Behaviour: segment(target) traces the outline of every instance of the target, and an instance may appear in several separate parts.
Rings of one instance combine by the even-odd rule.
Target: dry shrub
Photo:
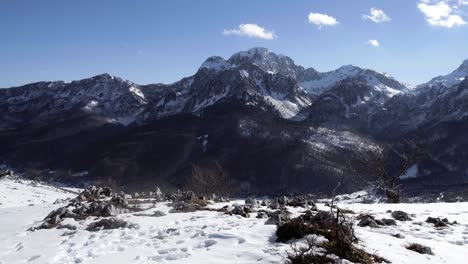
[[[329,242],[325,242],[319,246],[323,248],[329,253],[356,263],[361,263],[365,264],[372,263],[380,263],[385,261],[385,259],[368,253],[352,244],[357,241],[354,232],[352,221],[347,220],[344,215],[338,209],[336,214],[325,212],[320,212],[314,216],[310,215],[304,215],[293,219],[279,226],[276,233],[279,241],[284,242],[294,239],[298,239],[310,234],[320,235],[326,238]],[[312,250],[312,246],[309,242],[309,247],[301,249],[293,249],[293,252],[287,256],[288,263],[333,263],[333,260],[322,254],[317,254]]]

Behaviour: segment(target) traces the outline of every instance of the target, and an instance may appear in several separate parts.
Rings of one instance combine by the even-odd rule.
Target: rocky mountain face
[[[375,180],[375,175],[364,175],[349,165],[356,159],[365,160],[372,153],[378,153],[385,145],[395,146],[409,138],[424,147],[425,155],[412,164],[412,176],[401,181],[406,185],[428,188],[443,188],[468,183],[467,143],[462,130],[467,127],[468,99],[467,60],[454,72],[412,89],[385,74],[349,65],[333,71],[323,73],[296,65],[291,58],[273,53],[261,47],[234,54],[228,60],[217,56],[208,58],[194,75],[169,85],[163,84],[140,85],[105,74],[74,82],[42,82],[0,90],[0,146],[2,150],[0,158],[4,163],[26,170],[33,168],[52,172],[48,177],[71,181],[98,181],[124,188],[139,188],[156,184],[169,188],[189,188],[204,192],[228,189],[233,192],[256,193],[330,191],[338,181],[344,182],[343,190],[352,190]]]

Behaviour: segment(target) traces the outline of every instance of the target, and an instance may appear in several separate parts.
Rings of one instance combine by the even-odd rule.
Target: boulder
[[[279,215],[272,215],[274,216],[269,217],[267,221],[263,224],[268,225],[280,225],[282,223],[281,218]]]
[[[86,230],[94,232],[94,231],[105,230],[121,228],[134,228],[135,226],[124,221],[119,219],[113,218],[105,218],[107,219],[102,219],[98,221],[90,223],[86,229]]]
[[[153,193],[153,198],[155,198],[155,200],[160,202],[166,200],[165,197],[165,196],[162,192],[159,187],[156,187],[155,191]]]
[[[450,223],[447,218],[442,219],[438,218],[428,217],[426,221],[427,223],[431,223],[432,224],[436,227],[447,227]]]
[[[223,203],[231,201],[228,199],[230,198],[222,197],[218,196],[218,198],[217,196],[215,200],[214,198],[214,202],[219,203]]]
[[[178,191],[170,195],[170,199],[173,201],[189,201],[197,199],[197,197],[193,191],[187,191],[183,192],[179,190]]]
[[[319,225],[320,226],[327,226],[333,224],[332,221],[333,218],[329,211],[318,211],[318,212],[314,214],[313,212],[309,210],[308,212],[307,210],[303,216],[302,214],[302,218],[306,221],[310,223]]]
[[[170,211],[170,213],[178,213],[193,212],[205,209],[206,203],[205,201],[193,201],[190,200],[186,201],[175,201],[170,205],[173,207]]]
[[[409,250],[410,250],[414,251],[420,254],[428,254],[433,255],[432,249],[430,247],[421,245],[416,243],[413,243],[405,247]]]
[[[402,239],[406,237],[405,236],[399,233],[391,235],[396,238]]]
[[[284,208],[282,209],[271,212],[268,212],[269,219],[265,222],[265,225],[278,225],[290,219],[291,212],[290,212]]]
[[[160,211],[154,211],[153,216],[156,217],[161,217],[166,215],[164,212]]]
[[[250,208],[250,207],[240,205],[236,204],[234,204],[233,207],[234,207],[229,213],[233,215],[239,215],[246,218],[250,217],[250,213],[252,212]]]
[[[397,225],[396,221],[392,219],[387,219],[383,218],[385,219],[381,219],[381,221],[384,225],[388,226],[392,226]]]
[[[258,212],[256,218],[262,219],[266,219],[269,218],[268,214],[265,212]]]
[[[379,225],[373,217],[369,215],[366,215],[362,216],[359,223],[358,222],[358,226],[364,227],[368,226],[373,228],[377,228]]]
[[[309,208],[312,210],[317,210],[317,206],[316,205],[313,201],[311,196],[307,195],[300,195],[302,196],[297,196],[290,198],[287,200],[287,204],[288,206],[297,207]]]
[[[269,206],[270,204],[270,200],[268,199],[264,199],[263,201],[262,199],[261,206]]]
[[[279,209],[280,209],[281,206],[277,199],[273,199],[269,202],[271,203],[267,206],[270,208],[274,210]]]
[[[284,196],[280,196],[282,197],[278,197],[277,200],[278,204],[284,206],[286,206],[287,205],[289,201],[288,197]]]
[[[246,206],[250,206],[252,208],[257,208],[259,207],[259,203],[258,202],[255,198],[251,197],[252,198],[249,198],[245,200],[245,204]]]
[[[413,219],[405,212],[401,211],[393,211],[391,214],[391,215],[395,220],[404,221],[409,221]]]

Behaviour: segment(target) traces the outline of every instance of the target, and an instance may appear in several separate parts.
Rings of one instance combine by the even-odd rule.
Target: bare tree
[[[397,183],[401,176],[402,176],[423,157],[424,152],[421,145],[410,139],[405,139],[394,145],[387,144],[381,145],[381,147],[370,150],[362,156],[354,159],[351,162],[351,167],[354,172],[360,175],[376,178],[376,183],[384,190],[388,202],[393,203],[400,203],[400,192]]]

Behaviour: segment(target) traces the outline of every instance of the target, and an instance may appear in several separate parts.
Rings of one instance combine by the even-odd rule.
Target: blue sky
[[[323,71],[331,70],[345,64],[350,64],[389,73],[402,81],[416,84],[427,81],[435,76],[448,73],[457,68],[468,55],[468,8],[468,0],[296,0],[292,1],[268,0],[238,0],[234,1],[212,0],[195,1],[191,0],[92,0],[69,1],[57,0],[1,0],[0,8],[0,87],[8,87],[43,80],[76,80],[106,72],[141,84],[162,82],[169,83],[193,74],[207,57],[217,55],[227,58],[235,52],[259,46],[290,56],[297,64]],[[380,24],[362,16],[370,13],[371,8],[382,11],[390,20],[378,16],[373,18]],[[243,24],[251,24],[259,27],[253,28],[238,27]]]

